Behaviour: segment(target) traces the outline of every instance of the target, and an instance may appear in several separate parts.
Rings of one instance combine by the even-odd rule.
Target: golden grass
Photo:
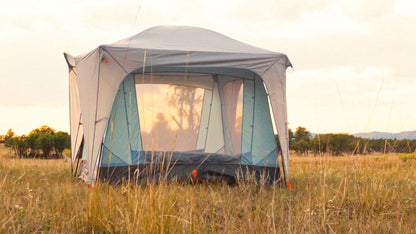
[[[182,232],[241,232],[245,233],[264,232],[350,232],[354,233],[383,232],[393,232],[410,233],[416,231],[416,160],[401,161],[396,154],[381,158],[375,155],[339,157],[292,157],[290,162],[292,191],[276,187],[268,188],[246,183],[230,186],[218,183],[205,183],[196,185],[186,184],[165,183],[136,186],[129,185],[109,186],[103,183],[90,190],[86,184],[71,177],[70,165],[63,160],[21,160],[11,158],[5,148],[0,145],[0,232],[101,232],[118,233],[165,232],[173,233]]]

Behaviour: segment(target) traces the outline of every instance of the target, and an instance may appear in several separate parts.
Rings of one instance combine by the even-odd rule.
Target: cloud
[[[413,112],[415,99],[416,59],[415,2],[407,0],[350,0],[325,0],[303,1],[264,0],[260,1],[238,0],[223,1],[219,0],[205,1],[186,0],[170,1],[158,0],[148,1],[112,0],[90,1],[76,0],[69,2],[51,0],[27,1],[5,3],[0,10],[0,104],[2,115],[9,117],[1,121],[21,126],[24,122],[18,122],[14,115],[22,114],[27,115],[26,109],[33,111],[34,115],[43,112],[47,113],[68,112],[61,108],[68,104],[67,67],[62,55],[65,50],[75,55],[86,53],[101,44],[108,44],[155,25],[190,25],[208,28],[253,45],[275,51],[286,53],[294,65],[294,72],[288,71],[289,121],[293,124],[304,125],[314,131],[355,131],[387,129],[390,124],[390,130],[416,129],[411,119],[416,117]],[[7,110],[14,114],[4,114]],[[28,128],[40,127],[36,124]]]
[[[393,69],[388,69],[381,67],[369,67],[363,70],[350,65],[328,69],[323,69],[288,72],[287,95],[289,110],[290,127],[294,129],[298,126],[307,126],[314,132],[347,132],[352,133],[366,131],[403,131],[416,128],[416,124],[410,120],[416,118],[416,113],[412,111],[414,104],[411,100],[416,100],[416,84],[415,80],[401,75]]]
[[[394,10],[399,14],[408,17],[416,17],[416,2],[412,0],[396,0]]]

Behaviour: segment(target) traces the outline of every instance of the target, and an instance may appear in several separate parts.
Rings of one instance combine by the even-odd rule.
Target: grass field
[[[209,232],[245,233],[262,232],[340,232],[361,233],[378,232],[409,233],[416,232],[416,160],[400,160],[398,155],[380,156],[373,155],[336,157],[322,156],[293,157],[290,161],[292,191],[277,187],[267,188],[248,183],[240,183],[235,186],[205,183],[196,185],[186,184],[165,183],[136,186],[128,185],[110,186],[102,184],[89,191],[87,184],[71,177],[69,162],[64,160],[27,160],[13,159],[6,148],[0,145],[0,232],[63,232],[67,233],[102,232],[116,233],[165,232],[173,233],[182,232],[190,233]]]

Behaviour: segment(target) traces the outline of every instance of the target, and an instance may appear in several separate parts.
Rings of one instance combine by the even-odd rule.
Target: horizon
[[[402,134],[412,132],[416,132],[416,130],[411,130],[396,132],[387,132],[379,131],[359,132],[350,133],[344,132],[314,132],[310,131],[307,127],[303,126],[297,126],[297,127],[293,128],[288,128],[294,133],[296,132],[296,128],[299,127],[303,127],[312,134],[316,135],[319,134],[346,134],[350,135],[365,134],[377,133],[386,134],[391,134],[395,135],[398,134]],[[16,133],[13,128],[10,128],[6,130],[6,132],[2,133],[0,133],[0,136],[4,136],[8,130],[11,129],[14,131],[17,136],[25,135],[29,134],[32,130],[39,128],[44,125],[40,125],[42,126],[39,126],[29,130],[27,133],[20,134],[16,134]],[[49,127],[50,127],[56,131],[58,132],[59,131],[68,132],[66,133],[70,134],[69,129],[68,131],[60,129],[57,129],[52,126],[48,125],[45,125]],[[146,130],[149,131],[149,129]],[[275,135],[277,134],[276,132]]]
[[[254,5],[247,1],[232,1],[225,3],[218,1],[180,1],[172,2],[160,0],[154,1],[77,1],[69,6],[58,1],[40,0],[35,3],[27,0],[17,4],[6,2],[0,11],[0,47],[3,52],[0,56],[0,135],[4,135],[10,127],[18,135],[27,134],[33,129],[46,125],[58,130],[69,132],[68,71],[63,52],[67,51],[75,55],[87,53],[102,44],[110,43],[138,33],[150,27],[160,25],[187,25],[207,28],[248,44],[270,50],[287,54],[294,67],[287,70],[287,96],[289,128],[295,131],[297,126],[305,126],[310,132],[329,133],[367,133],[374,132],[399,133],[416,129],[416,112],[414,102],[416,96],[416,68],[414,64],[416,57],[415,33],[416,19],[416,2],[408,0],[358,1],[330,1],[318,0],[307,3],[298,0],[289,3],[269,0]],[[189,12],[182,9],[194,9]]]

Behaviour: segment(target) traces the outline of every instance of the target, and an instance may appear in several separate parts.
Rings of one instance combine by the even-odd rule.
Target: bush
[[[7,140],[6,145],[12,147],[13,151],[18,157],[23,158],[42,158],[46,159],[53,158],[62,158],[64,149],[70,148],[70,137],[68,133],[61,131],[57,132],[53,129],[45,125],[40,128],[31,131],[28,136],[12,137]]]
[[[405,162],[410,159],[416,159],[416,152],[414,152],[410,154],[401,154],[399,155],[399,159],[403,161],[404,162]]]
[[[24,136],[17,137],[13,137],[9,138],[6,142],[6,145],[10,146],[12,149],[15,155],[19,157],[20,158],[26,158],[28,154],[27,153],[28,149],[26,141],[26,136],[22,135]]]

